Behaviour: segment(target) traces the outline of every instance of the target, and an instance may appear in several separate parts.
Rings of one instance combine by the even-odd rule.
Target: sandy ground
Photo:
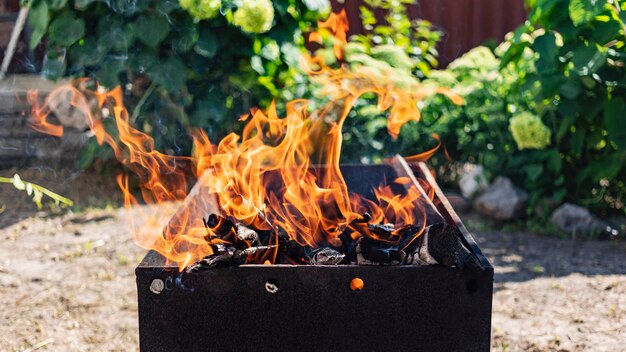
[[[145,252],[131,241],[123,210],[91,210],[54,216],[43,213],[6,213],[0,216],[0,308],[0,351],[132,351],[138,349],[137,313],[134,269]],[[480,231],[476,237],[485,253],[496,267],[493,313],[493,351],[617,351],[626,349],[626,242],[586,242],[540,237],[525,233],[504,233],[496,231]]]

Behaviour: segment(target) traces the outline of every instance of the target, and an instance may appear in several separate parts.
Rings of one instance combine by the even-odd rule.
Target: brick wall
[[[27,123],[31,108],[26,100],[26,95],[29,90],[37,89],[43,99],[52,90],[54,84],[38,76],[30,75],[21,75],[17,76],[10,76],[0,83],[0,169],[17,168],[32,165],[56,168],[63,166],[70,166],[74,164],[79,152],[86,142],[83,131],[66,128],[63,138],[49,136],[33,130]]]

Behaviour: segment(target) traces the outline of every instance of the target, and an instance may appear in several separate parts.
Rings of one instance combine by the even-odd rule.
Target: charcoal
[[[481,267],[476,259],[463,244],[460,239],[460,234],[457,227],[444,224],[434,224],[426,228],[421,236],[416,239],[412,245],[412,250],[407,259],[407,264],[426,265],[438,264],[448,267],[455,267],[461,269],[468,267]]]
[[[214,268],[220,266],[238,266],[244,264],[249,256],[257,253],[258,251],[276,248],[276,245],[251,247],[240,250],[220,244],[215,246],[216,253],[215,253],[204,258],[186,269],[187,273]]]
[[[236,228],[237,238],[242,241],[245,241],[256,244],[259,243],[259,234],[254,230],[241,223],[235,224]]]
[[[310,252],[310,248],[300,245],[297,241],[293,240],[289,240],[284,244],[283,249],[284,254],[288,257],[298,262],[303,262],[307,257],[307,253]]]
[[[398,247],[387,242],[375,240],[375,239],[367,237],[361,237],[357,242],[356,250],[357,258],[357,265],[398,265],[404,263],[406,258],[406,253]]]
[[[336,265],[340,263],[344,259],[345,255],[331,248],[326,247],[324,248],[318,249],[312,252],[310,256],[310,264],[315,265]]]
[[[369,213],[365,212],[366,213],[363,213],[361,218],[360,219],[356,219],[351,222],[353,223],[369,223],[370,220],[371,222],[371,216]]]
[[[213,213],[205,219],[203,217],[204,226],[212,230],[217,236],[222,237],[226,236],[230,232],[234,225],[233,223],[226,218]]]
[[[395,226],[392,224],[368,224],[368,229],[373,233],[377,235],[382,237],[387,238],[391,237],[394,230],[395,230]]]
[[[340,251],[345,255],[344,259],[342,263],[347,264],[351,263],[356,262],[356,242],[351,236],[353,232],[351,228],[346,228],[339,237],[341,241],[341,246]]]
[[[290,238],[286,230],[280,226],[278,226],[276,227],[277,231],[278,241],[279,245],[283,245],[289,241],[291,239]]]
[[[277,247],[277,245],[269,245],[267,246],[258,246],[250,247],[246,248],[241,251],[245,256],[253,255],[262,250],[273,249]]]
[[[224,252],[207,256],[198,262],[190,266],[185,270],[188,272],[194,272],[207,269],[211,269],[216,267],[221,264],[230,264],[233,257],[234,252]]]

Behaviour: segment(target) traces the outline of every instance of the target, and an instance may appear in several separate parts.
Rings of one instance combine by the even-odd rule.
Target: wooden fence
[[[524,5],[524,0],[417,0],[409,8],[409,17],[414,18],[420,18],[428,20],[445,35],[439,48],[441,65],[445,65],[472,48],[482,44],[491,39],[501,41],[506,33],[510,32],[526,20],[526,11]],[[359,7],[363,4],[363,0],[345,0],[343,5],[335,2],[334,6],[345,6],[349,20],[351,34],[362,33],[363,29],[361,23]]]

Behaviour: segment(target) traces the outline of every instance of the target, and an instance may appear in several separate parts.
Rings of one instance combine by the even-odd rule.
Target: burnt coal
[[[234,226],[236,226],[236,230],[237,238],[242,241],[246,241],[254,244],[258,244],[259,242],[259,234],[253,229],[241,223],[239,223]]]
[[[239,266],[246,263],[248,257],[255,254],[260,251],[277,248],[274,246],[261,246],[249,247],[241,250],[231,246],[225,246],[220,244],[215,246],[217,252],[204,258],[186,269],[187,273],[210,269],[220,266]]]
[[[292,239],[285,229],[279,226],[274,227],[270,230],[259,230],[242,223],[236,223],[216,214],[211,214],[204,222],[205,226],[223,240],[232,239],[233,244],[222,244],[212,245],[215,252],[188,268],[189,272],[223,266],[237,266],[246,263],[248,257],[255,254],[259,251],[277,247],[275,263],[310,265],[328,265],[351,264],[371,266],[388,265],[440,265],[453,268],[480,267],[480,263],[476,259],[461,241],[461,235],[458,227],[440,223],[424,228],[412,225],[407,225],[397,228],[394,224],[386,223],[374,224],[370,222],[372,218],[368,213],[364,213],[361,217],[351,222],[338,237],[337,241],[326,247],[316,248],[303,245]]]
[[[403,263],[406,257],[406,253],[397,247],[386,242],[367,237],[362,237],[357,241],[356,252],[358,265],[398,265]]]
[[[325,248],[317,249],[311,253],[310,260],[310,264],[315,265],[336,265],[340,263],[344,259],[345,255],[336,250],[327,247]]]
[[[415,239],[414,243],[411,244],[411,249],[407,258],[407,264],[420,265],[432,265],[437,264],[449,267],[455,267],[461,269],[468,267],[481,267],[475,258],[463,244],[460,239],[460,233],[457,227],[444,224],[435,224],[425,228],[423,234]]]
[[[368,224],[368,229],[373,233],[381,237],[386,238],[390,238],[395,230],[395,226],[392,224]]]
[[[203,217],[203,222],[206,228],[211,230],[213,232],[219,237],[221,238],[228,235],[235,225],[229,220],[223,217],[216,214],[210,214],[205,220]]]
[[[300,245],[297,241],[293,240],[289,240],[282,246],[282,250],[283,254],[293,261],[299,264],[306,264],[307,262],[306,258],[308,257],[307,254],[311,252],[311,248]]]

